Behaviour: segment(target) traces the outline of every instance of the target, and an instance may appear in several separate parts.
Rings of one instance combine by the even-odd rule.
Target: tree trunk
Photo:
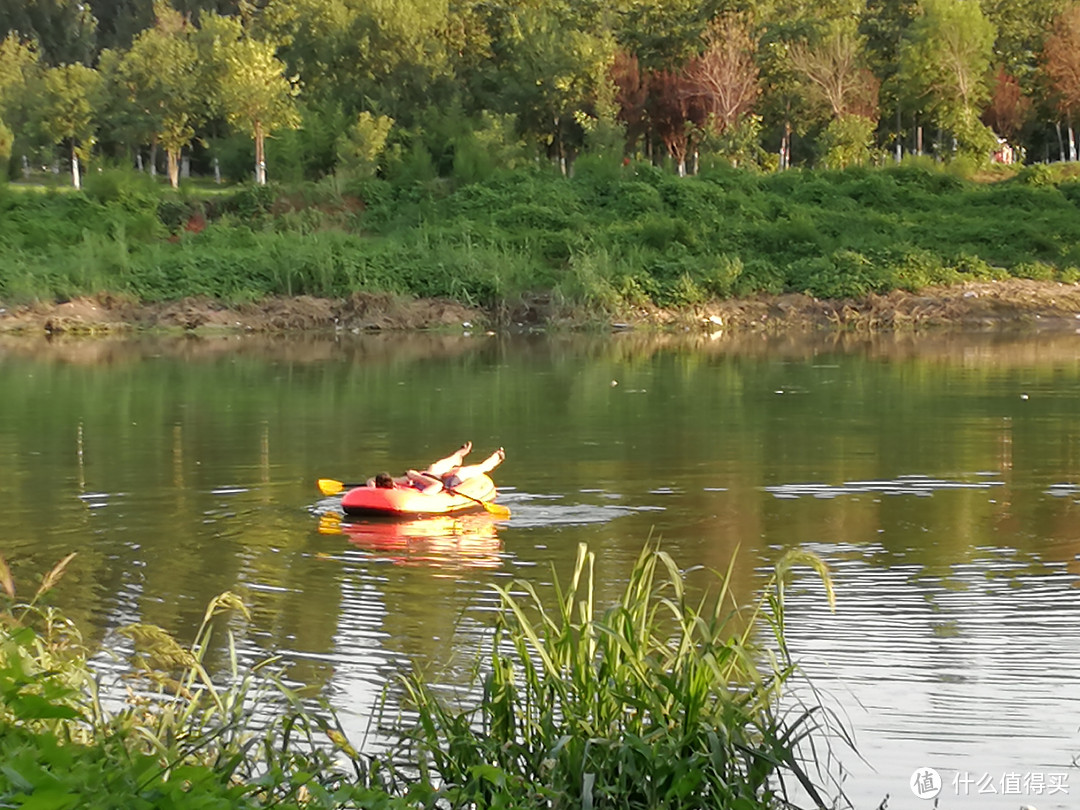
[[[136,149],[135,159],[136,167],[137,171],[141,173],[144,171],[143,157],[140,149]]]
[[[78,157],[76,153],[75,145],[73,140],[71,150],[71,165],[73,185],[75,189],[81,189],[81,182]]]
[[[260,185],[266,184],[265,141],[265,136],[261,122],[256,121],[254,129],[255,147],[255,182]]]
[[[1078,159],[1077,154],[1077,147],[1074,129],[1070,120],[1067,128],[1070,160],[1075,162]]]
[[[167,160],[167,170],[170,183],[173,188],[178,188],[179,182],[179,155],[178,151],[172,148],[166,148]]]
[[[213,160],[214,178],[216,184],[220,185],[222,181],[219,158],[216,155]]]
[[[151,145],[149,158],[150,168],[150,176],[155,179],[157,175],[157,160],[158,144],[155,138]]]
[[[1064,141],[1062,136],[1060,120],[1054,123],[1059,144],[1059,157],[1061,162],[1066,162],[1066,154]]]
[[[780,164],[781,170],[792,167],[792,122],[784,118],[784,134],[780,141]]]
[[[22,156],[22,171],[24,179],[28,180],[30,176],[30,168],[28,158],[24,153]]]
[[[896,118],[895,161],[898,165],[902,160],[902,153],[903,149],[902,144],[902,127],[901,110],[899,102],[897,103]]]

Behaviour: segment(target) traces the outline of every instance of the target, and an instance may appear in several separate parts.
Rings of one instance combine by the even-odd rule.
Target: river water
[[[613,602],[644,543],[652,537],[682,565],[726,569],[734,555],[735,591],[750,600],[784,549],[805,547],[827,560],[836,582],[837,610],[830,614],[820,583],[806,575],[790,593],[789,644],[823,699],[852,731],[858,754],[836,745],[847,795],[859,810],[929,807],[909,786],[914,773],[939,772],[941,808],[1070,808],[1080,803],[1080,688],[1080,335],[791,336],[621,333],[608,336],[482,335],[68,340],[4,339],[0,349],[0,550],[26,584],[70,550],[79,552],[55,597],[95,644],[123,651],[114,628],[132,621],[153,622],[189,640],[212,596],[232,589],[253,609],[251,621],[234,623],[245,661],[281,653],[294,680],[321,689],[359,740],[388,680],[415,667],[436,683],[465,683],[497,603],[490,585],[520,577],[543,587],[567,572],[582,541],[598,554],[599,598]],[[503,445],[508,459],[494,475],[512,518],[504,523],[481,515],[401,524],[319,522],[336,505],[314,489],[318,476],[350,480],[424,464],[470,439],[478,458]]]

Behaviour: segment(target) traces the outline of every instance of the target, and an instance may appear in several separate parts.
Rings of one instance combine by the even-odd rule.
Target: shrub
[[[1030,262],[1024,262],[1012,268],[1011,275],[1018,278],[1046,281],[1054,280],[1057,275],[1055,268],[1043,262],[1035,261]]]
[[[370,112],[362,111],[349,129],[339,137],[336,144],[337,170],[348,176],[363,177],[374,177],[395,120],[387,116],[374,116]]]
[[[870,151],[873,145],[876,123],[870,119],[860,115],[849,114],[833,119],[825,128],[819,141],[823,151],[823,161],[825,166],[835,169],[866,164],[870,158]]]
[[[594,555],[581,545],[567,590],[555,582],[553,600],[544,600],[529,581],[496,588],[502,603],[477,706],[449,707],[417,677],[406,682],[419,716],[418,728],[410,737],[422,771],[440,786],[434,797],[449,807],[574,807],[650,809],[658,807],[746,809],[774,806],[796,782],[819,807],[827,805],[814,778],[805,769],[799,751],[826,723],[815,707],[785,714],[778,703],[795,671],[784,637],[784,587],[794,565],[811,565],[821,576],[831,603],[831,582],[823,563],[811,554],[790,551],[778,564],[760,599],[750,607],[734,604],[729,588],[730,570],[711,601],[691,598],[677,565],[665,552],[645,548],[618,603],[604,611],[593,593]],[[763,649],[756,640],[763,625],[773,631],[772,649]]]
[[[869,293],[886,289],[891,281],[887,272],[860,253],[848,250],[839,250],[828,256],[808,260],[793,266],[789,273],[789,287],[816,297],[837,299],[861,297]]]
[[[44,595],[56,584],[75,554],[69,555],[48,573],[32,599],[19,602],[10,570],[0,557],[0,762],[0,806],[53,807],[175,807],[223,810],[275,806],[316,810],[347,805],[403,809],[409,806],[375,785],[381,774],[363,768],[358,756],[347,773],[333,763],[338,754],[354,755],[332,713],[329,718],[308,712],[263,662],[242,673],[233,653],[228,687],[217,686],[203,665],[214,618],[227,611],[247,612],[239,599],[229,592],[212,599],[191,647],[183,647],[158,626],[131,624],[119,632],[134,640],[133,674],[141,688],[128,691],[124,705],[116,707],[102,703],[79,631],[57,611],[41,603]],[[285,707],[268,721],[257,719],[254,706],[275,703]]]
[[[724,298],[734,294],[744,271],[743,261],[737,256],[731,256],[723,253],[719,257],[702,260],[707,262],[702,271],[702,283],[706,291],[714,297]]]
[[[612,190],[611,196],[605,201],[611,213],[620,220],[627,220],[661,212],[663,208],[663,201],[655,186],[638,180],[619,183]]]

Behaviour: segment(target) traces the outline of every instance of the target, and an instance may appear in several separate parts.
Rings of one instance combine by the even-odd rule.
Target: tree
[[[453,61],[472,62],[484,47],[482,26],[473,11],[474,1],[450,4],[444,0],[398,0],[375,3],[352,0],[268,0],[247,29],[250,36],[279,44],[279,57],[287,64],[286,75],[301,75],[306,98],[316,103],[340,105],[349,116],[363,109],[375,109],[394,118],[404,127],[414,126],[413,116],[435,97],[444,98],[455,93]]]
[[[380,158],[384,152],[389,135],[394,123],[393,119],[385,116],[375,116],[365,110],[359,114],[354,124],[337,141],[338,170],[347,176],[360,177],[370,177],[375,175]]]
[[[14,136],[10,128],[0,118],[0,181],[7,181],[7,167],[13,151]]]
[[[648,72],[676,69],[684,65],[700,51],[702,41],[707,34],[711,20],[720,12],[729,9],[731,5],[723,0],[666,0],[662,2],[628,2],[621,8],[616,4],[618,16],[615,22],[615,36],[622,49],[635,55],[640,61],[642,69]]]
[[[610,71],[617,48],[610,29],[601,24],[596,7],[563,3],[503,5],[492,20],[492,65],[498,68],[501,96],[493,100],[500,110],[517,114],[520,128],[546,149],[565,171],[584,138],[584,131],[578,122],[582,113],[597,113],[597,100],[599,96],[614,95]]]
[[[92,5],[94,14],[98,21],[97,36],[98,45],[102,50],[111,49],[128,49],[137,35],[155,24],[154,0],[94,0]]]
[[[648,81],[649,97],[648,103],[649,117],[656,134],[665,145],[671,158],[675,161],[680,176],[686,174],[687,157],[692,148],[694,137],[700,137],[703,120],[699,117],[695,128],[691,103],[692,92],[684,72],[661,70],[651,74]]]
[[[32,42],[21,41],[17,34],[13,33],[0,42],[0,117],[8,134],[8,160],[17,145],[24,155],[31,145],[44,145],[32,143],[43,140],[35,127],[28,126],[34,121],[33,108],[40,85],[41,68],[38,51]]]
[[[794,69],[801,77],[810,97],[821,107],[827,109],[830,120],[822,134],[821,144],[827,165],[838,168],[865,162],[869,157],[873,133],[877,124],[879,82],[865,66],[864,39],[858,34],[855,21],[851,18],[832,22],[814,42],[797,42],[790,47],[789,55]]]
[[[98,66],[102,79],[102,97],[99,119],[101,123],[100,136],[102,143],[127,148],[137,148],[151,141],[155,134],[153,121],[147,112],[134,102],[129,91],[124,73],[124,54],[112,49],[105,49],[100,55]]]
[[[611,79],[616,89],[615,100],[618,110],[618,119],[625,124],[628,150],[632,150],[638,141],[647,131],[647,109],[648,89],[647,76],[642,73],[637,57],[624,51],[619,51],[614,58],[611,70]]]
[[[81,188],[79,159],[88,160],[95,140],[94,111],[102,79],[97,71],[77,63],[45,70],[43,83],[44,93],[39,111],[43,130],[54,144],[66,140],[70,141],[72,180],[75,188]]]
[[[996,143],[991,133],[978,121],[978,114],[989,93],[988,81],[995,31],[976,3],[965,0],[924,0],[924,12],[907,30],[900,52],[900,79],[909,96],[925,103],[940,125],[952,133],[960,150],[978,159],[987,159]]]
[[[747,20],[728,13],[715,20],[709,29],[707,45],[702,54],[691,59],[686,70],[689,95],[700,104],[715,133],[720,134],[751,110],[759,95],[758,69],[755,60],[756,45]]]
[[[994,84],[989,104],[983,114],[982,120],[996,132],[1007,139],[1013,141],[1019,135],[1031,112],[1032,106],[1031,99],[1024,94],[1017,78],[1006,72],[1005,67],[999,67],[995,75]]]
[[[0,5],[0,36],[15,33],[19,39],[36,42],[45,63],[52,66],[71,63],[91,64],[96,52],[95,32],[97,23],[88,4],[71,0],[5,0]]]
[[[996,59],[1000,62],[1006,73],[1014,77],[1025,92],[1032,92],[1039,66],[1039,60],[1047,36],[1055,19],[1068,5],[1070,0],[979,0],[985,16],[996,26],[997,34],[994,50]]]
[[[1043,53],[1043,67],[1057,102],[1057,107],[1068,121],[1069,141],[1069,159],[1077,160],[1075,139],[1072,122],[1080,109],[1080,4],[1074,4],[1059,15],[1054,22],[1051,33],[1046,42]]]
[[[807,41],[794,43],[790,48],[789,55],[794,68],[805,79],[811,94],[827,106],[833,119],[849,114],[859,114],[876,120],[877,97],[877,83],[866,68],[864,57],[864,39],[858,34],[854,20],[848,19],[834,22],[827,27],[826,32],[813,43]]]
[[[118,75],[129,99],[150,123],[154,138],[166,149],[169,181],[173,187],[178,187],[180,155],[183,147],[190,143],[195,134],[195,127],[206,118],[208,90],[196,48],[191,38],[193,26],[177,12],[163,2],[156,6],[157,19],[155,26],[139,34],[118,67]]]
[[[895,120],[895,160],[900,161],[903,150],[903,122],[906,102],[910,103],[913,99],[907,98],[899,72],[899,54],[909,27],[919,15],[919,5],[917,0],[867,0],[865,11],[860,17],[859,31],[866,39],[869,67],[881,84],[879,94],[879,107],[883,115]]]
[[[253,137],[255,145],[255,179],[258,184],[266,184],[265,138],[277,128],[297,128],[300,122],[294,99],[299,92],[297,79],[284,76],[285,66],[277,57],[275,45],[254,39],[245,33],[237,21],[215,15],[204,19],[203,31],[213,31],[209,57],[217,80],[214,92],[216,104],[231,126],[241,129]]]
[[[27,90],[39,66],[37,49],[31,42],[23,41],[17,34],[13,33],[0,42],[0,116],[11,122],[20,116]]]

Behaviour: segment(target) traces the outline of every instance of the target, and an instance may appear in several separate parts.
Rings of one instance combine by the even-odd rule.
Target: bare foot
[[[458,454],[463,457],[468,454],[471,450],[473,445],[471,441],[466,441],[461,447],[458,451]]]
[[[504,449],[500,446],[495,452],[500,462],[505,460],[506,454]]]

